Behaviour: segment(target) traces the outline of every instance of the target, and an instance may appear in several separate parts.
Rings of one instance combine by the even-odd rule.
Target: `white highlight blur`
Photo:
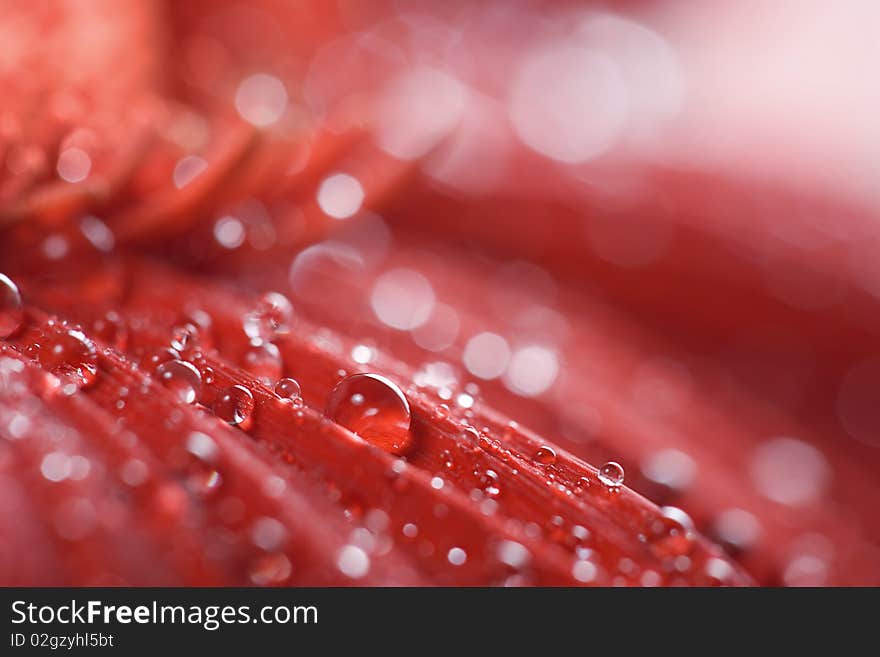
[[[75,147],[71,147],[64,150],[59,154],[57,164],[57,172],[60,177],[67,182],[75,183],[81,182],[87,178],[90,172],[92,164],[91,158],[84,150]]]
[[[419,67],[406,71],[391,81],[385,91],[378,110],[374,128],[376,141],[383,150],[397,158],[405,160],[417,159],[427,153],[454,129],[459,121],[467,101],[467,90],[460,82],[447,73],[426,67]]]
[[[552,44],[531,51],[515,77],[511,92],[509,115],[516,133],[527,146],[552,159],[568,163],[576,163],[590,160],[608,150],[619,136],[625,124],[629,101],[626,87],[616,66],[608,57],[577,42]]]
[[[510,359],[510,349],[506,340],[497,334],[489,332],[485,332],[472,337],[465,346],[462,360],[468,371],[476,377],[488,380],[496,378],[502,375],[506,369]]]
[[[802,506],[820,500],[830,480],[830,469],[824,456],[814,447],[802,441],[791,438],[777,438],[760,445],[754,454],[751,466],[752,477],[759,491],[767,498],[782,504],[793,506]]]
[[[276,77],[263,73],[259,73],[246,78],[239,84],[235,97],[235,106],[240,116],[245,120],[258,127],[264,127],[274,124],[281,118],[288,104],[288,97],[284,84]]]
[[[363,188],[358,180],[349,174],[339,173],[330,176],[323,180],[318,189],[317,200],[320,207],[324,213],[336,219],[344,219],[354,216],[361,208],[365,195]]]
[[[385,273],[376,280],[372,290],[370,300],[371,306],[378,319],[390,327],[401,330],[412,330],[424,324],[431,314],[435,301],[435,294],[429,282],[422,274],[410,269],[400,268]]]

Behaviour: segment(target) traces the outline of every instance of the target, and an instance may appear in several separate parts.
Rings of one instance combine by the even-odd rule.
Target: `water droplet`
[[[497,473],[494,470],[488,469],[479,476],[479,484],[484,494],[491,498],[494,498],[500,496],[500,479]]]
[[[191,364],[182,360],[170,360],[160,365],[156,370],[156,375],[165,388],[169,389],[179,400],[187,404],[194,403],[201,389],[202,379],[200,372]]]
[[[223,390],[215,400],[213,407],[216,416],[229,424],[243,428],[247,425],[251,417],[255,403],[252,393],[242,385],[233,385]]]
[[[620,487],[624,482],[624,470],[621,465],[613,461],[609,461],[600,468],[598,475],[600,482],[612,490]]]
[[[38,352],[38,358],[41,365],[58,377],[65,383],[73,384],[79,387],[86,387],[94,383],[97,377],[97,353],[94,343],[85,336],[80,330],[68,329],[45,335],[41,342]]]
[[[694,525],[692,520],[688,514],[678,507],[670,506],[665,506],[660,509],[664,517],[672,521],[681,527],[681,532],[684,533],[694,531]]]
[[[301,401],[301,388],[298,382],[292,378],[283,378],[278,380],[274,387],[275,394],[284,401],[289,402],[297,403]]]
[[[291,303],[284,295],[276,292],[267,292],[260,297],[255,308],[244,316],[242,322],[245,333],[252,339],[258,339],[266,341],[271,341],[282,335],[289,333],[293,321],[294,313]]]
[[[5,338],[13,334],[20,328],[23,320],[23,312],[21,295],[17,287],[13,281],[6,276],[0,273],[0,338]]]
[[[170,346],[181,354],[195,347],[198,340],[198,330],[196,326],[190,323],[183,325],[172,328]]]
[[[337,384],[331,393],[327,403],[326,416],[345,427],[362,438],[390,452],[398,454],[403,453],[411,444],[411,412],[409,404],[404,394],[396,384],[383,376],[375,374],[355,374],[345,378]]]
[[[556,462],[557,456],[555,450],[548,446],[544,445],[537,450],[534,456],[535,460],[540,464],[545,465],[550,465]]]

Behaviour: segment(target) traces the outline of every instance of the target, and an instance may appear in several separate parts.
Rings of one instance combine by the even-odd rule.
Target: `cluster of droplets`
[[[195,322],[187,322],[172,327],[168,345],[158,348],[146,355],[143,361],[147,369],[155,376],[156,380],[167,389],[183,404],[194,404],[200,399],[207,372],[204,368],[196,365],[205,365],[202,350],[203,333]]]
[[[145,365],[163,386],[170,390],[181,402],[188,404],[202,401],[210,406],[217,418],[233,426],[246,430],[251,426],[256,403],[253,393],[246,386],[239,384],[230,385],[202,400],[202,386],[214,384],[214,373],[202,354],[206,335],[204,329],[210,326],[210,317],[201,311],[191,313],[193,320],[174,327],[171,331],[169,345],[156,349],[144,358]],[[273,341],[289,333],[293,320],[293,310],[289,301],[280,293],[270,292],[261,296],[254,309],[244,315],[242,325],[249,342],[243,358],[243,367],[262,383],[272,388],[277,398],[286,403],[301,406],[301,388],[295,379],[282,377],[282,362],[279,350]]]
[[[37,341],[29,344],[25,354],[37,361],[60,381],[62,391],[68,393],[91,385],[96,381],[98,374],[97,362],[98,358],[96,345],[83,333],[80,327],[50,318],[42,328]],[[0,274],[0,338],[10,337],[21,329],[24,321],[24,312],[21,294],[16,284],[6,275]]]
[[[60,381],[62,393],[70,394],[81,388],[89,387],[96,382],[98,375],[98,355],[96,346],[82,331],[79,327],[50,318],[41,331],[37,342],[30,343],[27,353]]]
[[[412,413],[405,393],[392,381],[378,374],[363,373],[348,375],[344,375],[329,395],[325,415],[367,441],[392,453],[402,454],[412,443]],[[291,304],[278,293],[267,293],[242,322],[251,344],[245,358],[246,367],[265,381],[274,380],[273,392],[280,402],[294,406],[302,405],[300,384],[294,379],[281,377],[279,352],[273,341],[289,332],[293,317]],[[199,328],[192,322],[173,328],[169,346],[157,349],[145,361],[159,382],[186,405],[198,401],[204,380],[211,384],[209,369],[192,364],[201,357]],[[43,366],[56,376],[79,387],[89,385],[96,377],[97,348],[78,328],[51,319],[32,352]],[[186,448],[192,459],[184,484],[190,492],[203,498],[213,497],[224,481],[215,464],[217,446],[209,436],[196,432],[187,439]],[[663,556],[686,560],[691,540],[692,522],[680,509],[664,506],[663,517],[652,526],[648,537],[653,549]],[[268,521],[254,528],[254,539],[268,552],[250,565],[249,576],[256,585],[283,582],[290,576],[291,564],[284,554],[269,548],[274,528]],[[253,392],[238,384],[226,387],[215,396],[212,407],[216,417],[243,430],[249,428],[255,405]],[[0,338],[10,335],[19,329],[23,320],[21,297],[14,283],[0,274]],[[337,564],[341,572],[354,580],[368,574],[373,543],[356,537],[338,553]],[[526,547],[513,541],[502,541],[497,548],[497,560],[513,570],[510,581],[515,586],[531,557]],[[94,321],[93,332],[102,343],[123,348],[127,339],[126,327],[117,314],[110,312]],[[500,477],[494,469],[474,469],[478,498],[492,501],[501,495]],[[590,582],[597,578],[598,567],[591,561],[588,548],[578,547],[571,575],[580,582]],[[618,491],[624,483],[624,470],[617,462],[606,462],[597,473],[598,480],[608,491]],[[478,391],[473,384],[454,396],[450,391],[445,395],[462,410],[469,411]],[[533,455],[534,462],[551,470],[559,458],[553,447],[542,444]],[[142,462],[127,463],[123,479],[136,486],[144,477]],[[466,564],[469,555],[462,547],[452,546],[445,555],[450,564],[457,567]],[[352,350],[352,360],[365,365],[375,358],[375,350],[361,344]],[[578,525],[564,536],[564,542],[582,543],[590,533]],[[466,427],[462,443],[484,443],[483,435],[472,427]],[[436,405],[438,420],[450,417],[449,405]],[[416,536],[418,528],[410,522],[401,530],[405,536]],[[437,476],[431,481],[434,488],[443,488],[444,478]],[[655,578],[649,573],[642,575],[643,584],[650,585]],[[55,476],[54,461],[44,464],[50,476]],[[589,488],[589,478],[582,477],[576,488]],[[451,453],[442,459],[448,468],[454,467]],[[560,534],[560,528],[550,526],[550,535]]]

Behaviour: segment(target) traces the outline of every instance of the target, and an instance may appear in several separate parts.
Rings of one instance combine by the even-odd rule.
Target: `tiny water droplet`
[[[289,300],[282,294],[275,292],[267,292],[260,297],[254,309],[244,316],[242,322],[245,333],[252,339],[258,339],[266,341],[270,341],[279,336],[289,333],[293,318],[293,308]]]
[[[621,465],[613,461],[609,461],[600,468],[598,475],[600,482],[607,487],[611,489],[618,489],[624,482],[624,471]]]
[[[484,493],[491,498],[495,498],[499,496],[501,492],[499,485],[500,479],[497,473],[494,470],[488,469],[479,476],[479,483]]]
[[[38,352],[38,357],[40,364],[64,382],[79,387],[86,387],[94,383],[97,378],[97,353],[94,343],[80,331],[73,328],[47,334],[42,338]]]
[[[169,390],[181,401],[187,404],[194,403],[201,389],[202,379],[200,372],[191,364],[182,360],[168,360],[157,367],[156,374],[163,386]]]
[[[405,395],[395,383],[380,375],[364,373],[348,376],[339,382],[329,396],[325,413],[327,417],[371,443],[395,454],[403,453],[411,445],[411,410]]]
[[[274,387],[275,394],[284,401],[296,403],[301,400],[301,388],[299,383],[293,378],[283,378],[278,380]]]
[[[480,438],[480,433],[473,427],[469,426],[462,430],[461,436],[464,441],[475,443],[479,442]]]
[[[213,408],[217,417],[231,425],[244,427],[250,419],[253,411],[255,402],[252,393],[242,385],[233,385],[223,390],[217,397],[214,403]]]
[[[534,456],[535,460],[540,464],[545,465],[550,465],[556,462],[557,456],[555,450],[548,446],[544,445],[537,450]]]

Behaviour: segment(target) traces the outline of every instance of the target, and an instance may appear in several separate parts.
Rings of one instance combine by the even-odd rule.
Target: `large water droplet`
[[[214,403],[213,408],[217,417],[230,424],[244,428],[249,423],[255,404],[252,393],[242,385],[233,385],[222,391],[217,397]]]
[[[0,338],[5,338],[16,332],[19,328],[23,320],[23,313],[21,296],[17,287],[11,279],[0,273]]]
[[[404,394],[396,384],[381,375],[364,373],[348,376],[338,383],[331,393],[327,402],[326,415],[362,438],[390,452],[397,454],[403,453],[411,445],[411,412],[409,404]]]
[[[200,391],[202,383],[202,378],[198,369],[188,362],[181,360],[170,360],[158,366],[156,374],[160,382],[183,402],[189,404],[194,403]]]
[[[543,465],[550,465],[556,462],[557,456],[555,450],[548,446],[544,445],[537,450],[534,457],[537,462]]]
[[[290,330],[294,315],[292,306],[289,300],[281,294],[276,292],[268,292],[261,296],[255,308],[244,316],[242,322],[245,333],[252,339],[258,339],[266,341],[271,341],[281,335],[287,334]]]
[[[609,488],[616,489],[620,487],[624,482],[624,470],[621,465],[613,461],[609,461],[601,467],[598,474],[598,478],[600,482]]]
[[[38,359],[42,366],[66,383],[71,383],[82,388],[91,385],[97,379],[97,353],[94,343],[80,331],[73,328],[47,334],[42,338],[38,352]]]
[[[289,402],[298,403],[301,398],[301,388],[298,382],[292,378],[283,378],[278,380],[274,387],[275,394],[284,401]]]

